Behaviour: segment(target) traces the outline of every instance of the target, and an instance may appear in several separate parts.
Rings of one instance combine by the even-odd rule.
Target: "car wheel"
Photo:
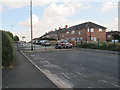
[[[68,47],[67,45],[66,49],[70,48]]]

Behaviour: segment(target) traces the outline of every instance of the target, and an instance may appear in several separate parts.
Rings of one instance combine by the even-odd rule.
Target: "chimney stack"
[[[59,27],[59,31],[61,28],[62,27]]]
[[[68,25],[65,25],[66,30],[68,27]]]

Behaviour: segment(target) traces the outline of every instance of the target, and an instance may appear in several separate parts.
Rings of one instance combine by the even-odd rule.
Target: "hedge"
[[[107,50],[114,51],[120,51],[120,44],[106,43],[104,43],[100,45],[99,46],[98,48],[98,44],[94,43],[89,43],[83,42],[85,43],[81,43],[80,45],[76,45],[77,48],[79,46],[80,48],[84,48],[97,49]]]
[[[14,61],[14,52],[15,54],[14,50],[14,48],[13,44],[14,46],[13,36],[10,32],[2,31],[2,67],[5,68],[10,66]]]

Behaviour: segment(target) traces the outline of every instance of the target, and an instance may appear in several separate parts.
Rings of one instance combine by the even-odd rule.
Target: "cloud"
[[[32,22],[33,26],[36,26],[37,23],[39,23],[39,19],[37,15],[33,14],[32,17]],[[30,25],[30,19],[29,17],[26,21],[20,22],[18,23],[21,25],[25,27],[29,27]]]
[[[30,0],[0,0],[0,4],[1,3],[5,6],[7,6],[11,9],[15,9],[24,7],[28,5],[30,5]],[[60,0],[32,0],[33,6],[33,7],[38,6],[42,6],[50,4],[54,2],[58,2]]]
[[[81,8],[86,9],[82,7],[88,6],[88,4],[84,3],[85,4],[81,3],[73,3],[75,4],[71,3],[68,4],[64,3],[59,4],[53,3],[52,2],[49,6],[44,9],[44,11],[41,21],[37,15],[33,14],[33,25],[34,37],[39,37],[44,34],[44,33],[49,31],[51,30],[55,30],[56,27],[58,29],[59,27],[63,27],[61,28],[65,27],[66,24],[70,26],[73,25],[78,24],[81,22],[79,21],[72,21],[66,18],[73,15],[75,15],[78,11],[79,13],[79,9],[83,9]],[[27,20],[19,22],[20,25],[28,28],[30,27],[30,16]],[[27,36],[29,37],[28,34]],[[30,41],[30,38],[29,39]]]
[[[115,31],[118,30],[118,18],[117,17],[113,19],[110,23],[106,24],[107,28],[108,28],[107,31],[111,31],[111,30]]]
[[[114,2],[104,2],[102,6],[103,6],[101,10],[102,13],[106,13],[105,12],[115,9],[116,7],[117,9],[118,3]]]

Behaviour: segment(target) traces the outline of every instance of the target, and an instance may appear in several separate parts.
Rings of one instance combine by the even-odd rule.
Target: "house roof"
[[[79,30],[83,28],[95,28],[108,29],[105,27],[91,22],[86,22],[84,23],[73,26],[69,28],[69,31],[74,30]]]
[[[108,35],[120,34],[120,31],[110,31],[105,33],[107,34]]]
[[[106,27],[96,24],[92,22],[86,22],[84,23],[72,26],[66,29],[67,28],[64,28],[54,31],[48,33],[43,35],[42,37],[48,35],[52,34],[63,33],[69,31],[75,30],[79,30],[83,28],[95,28],[108,29]]]

